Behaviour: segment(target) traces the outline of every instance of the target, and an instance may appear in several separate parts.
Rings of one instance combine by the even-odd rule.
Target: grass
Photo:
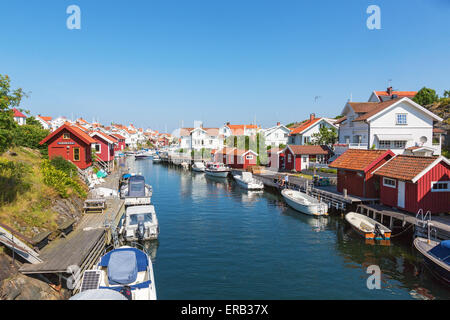
[[[14,201],[4,204],[0,206],[0,221],[22,233],[28,236],[33,236],[32,228],[35,227],[40,229],[55,230],[57,227],[56,221],[58,214],[51,210],[52,202],[59,197],[54,189],[44,184],[43,177],[40,167],[42,160],[40,151],[22,147],[18,147],[11,150],[16,154],[15,156],[6,153],[0,157],[2,159],[27,164],[31,171],[23,176],[23,182],[29,184],[30,187],[24,192],[18,195]]]
[[[305,178],[311,180],[314,178],[312,177],[314,176],[301,173],[296,174],[294,175],[300,177]]]

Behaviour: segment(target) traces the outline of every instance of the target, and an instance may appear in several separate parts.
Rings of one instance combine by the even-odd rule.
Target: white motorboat
[[[152,159],[153,163],[160,162],[161,162],[161,158],[158,154],[154,154],[156,155],[153,155]]]
[[[348,212],[345,217],[346,220],[352,227],[357,233],[366,239],[385,240],[389,240],[391,236],[391,230],[385,226],[373,219],[361,214],[354,212]]]
[[[222,163],[216,162],[210,162],[212,163],[207,163],[205,170],[205,174],[210,176],[217,177],[225,178],[229,175],[230,169]]]
[[[327,215],[328,207],[326,203],[321,202],[315,198],[306,194],[302,192],[289,189],[284,189],[281,193],[284,199],[289,206],[298,211],[310,215],[318,216],[323,215]]]
[[[150,204],[151,200],[152,192],[152,187],[145,183],[145,178],[140,175],[130,175],[127,179],[122,182],[122,186],[120,190],[120,194],[121,198],[125,199],[125,206],[134,205],[143,205]]]
[[[256,179],[253,177],[251,172],[242,172],[242,175],[233,175],[233,177],[236,181],[239,186],[247,190],[261,190],[264,188],[264,184],[260,180]]]
[[[153,240],[158,238],[159,233],[159,229],[158,220],[156,214],[155,209],[153,205],[140,205],[136,206],[130,206],[126,208],[125,214],[122,223],[121,229],[119,232],[123,237],[127,241],[138,241]]]
[[[144,159],[146,159],[150,157],[151,155],[152,157],[152,153],[148,152],[150,151],[143,150],[139,150],[141,151],[136,152],[135,156],[135,160]]]
[[[203,162],[194,162],[194,164],[192,166],[192,170],[195,172],[205,172],[205,166]]]
[[[445,240],[440,242],[420,237],[414,238],[414,246],[423,256],[425,264],[432,274],[449,286],[450,286],[450,240]]]
[[[157,300],[152,262],[148,255],[143,251],[129,246],[123,246],[110,251],[101,257],[97,265],[93,269],[84,271],[79,295],[75,299],[80,298],[81,300],[92,298],[91,290],[113,290],[120,293],[128,300]],[[118,300],[118,297],[113,297],[109,291],[105,291],[105,295],[109,296],[113,299]]]

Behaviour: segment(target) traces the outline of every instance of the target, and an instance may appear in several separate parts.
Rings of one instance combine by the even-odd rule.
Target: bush
[[[34,125],[24,125],[22,126],[18,126],[14,129],[12,134],[13,136],[13,144],[16,146],[21,146],[36,149],[42,150],[47,149],[47,145],[40,145],[39,142],[45,138],[50,132],[39,127]]]
[[[72,191],[76,192],[79,196],[83,198],[87,196],[87,192],[79,182],[75,178],[71,178],[67,173],[54,167],[49,160],[44,160],[41,165],[41,169],[44,179],[44,183],[49,186],[53,187],[58,193],[61,197],[66,198],[70,195]]]
[[[70,177],[74,177],[77,173],[77,168],[72,162],[68,161],[61,156],[57,156],[50,160],[51,165],[52,165],[57,169],[62,171],[68,175]]]
[[[3,204],[13,202],[17,197],[17,195],[22,193],[30,189],[31,185],[24,181],[24,176],[32,171],[29,165],[20,162],[16,162],[0,159],[0,204]]]

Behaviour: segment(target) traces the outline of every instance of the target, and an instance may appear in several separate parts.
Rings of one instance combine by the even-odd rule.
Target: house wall
[[[287,170],[291,170],[295,169],[297,171],[301,171],[301,157],[300,155],[296,157],[291,151],[288,147],[285,152],[285,169]],[[289,160],[289,156],[290,154],[290,158]]]
[[[450,209],[450,192],[431,192],[431,183],[437,181],[450,181],[450,166],[441,162],[433,168],[420,179],[416,183],[408,182],[405,183],[405,208],[400,209],[413,213],[417,213],[419,209],[423,209],[424,213],[430,210],[432,214],[441,213],[448,213]],[[396,178],[396,184],[395,188],[389,187],[383,185],[383,177],[380,177],[380,186],[381,184],[380,199],[381,203],[392,207],[399,208],[397,205],[398,199],[398,181]]]
[[[325,126],[327,128],[333,128],[337,129],[336,127],[331,125],[326,121],[323,118],[322,120],[315,123],[301,134],[297,134],[291,135],[288,142],[289,144],[298,145],[305,145],[305,136],[311,143],[313,139],[311,135],[318,133],[321,126]]]
[[[114,159],[114,150],[113,145],[111,145],[107,142],[101,138],[96,135],[95,135],[91,137],[97,141],[95,142],[101,145],[101,147],[100,152],[95,154],[103,161],[108,162]],[[95,151],[94,147],[93,145],[94,153]]]
[[[282,126],[278,126],[278,127],[271,128],[264,130],[265,142],[266,146],[278,147],[281,143],[282,144],[286,145],[288,141],[288,135],[290,131],[286,128]]]
[[[91,152],[91,146],[85,143],[71,132],[65,129],[64,129],[47,142],[48,146],[48,150],[49,158],[51,159],[57,156],[61,156],[65,159],[70,161],[82,170],[92,165]],[[75,162],[74,158],[74,148],[80,148],[80,160]],[[63,133],[70,133],[70,139],[63,139]]]

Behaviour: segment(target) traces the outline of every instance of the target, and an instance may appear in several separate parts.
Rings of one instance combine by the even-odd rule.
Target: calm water
[[[255,193],[242,190],[230,179],[211,178],[204,175],[161,164],[154,164],[150,160],[129,161],[128,166],[135,172],[141,172],[153,187],[152,201],[156,208],[160,226],[160,236],[154,259],[154,268],[158,299],[419,299],[423,298],[450,299],[450,291],[433,278],[421,264],[421,259],[412,247],[410,241],[392,241],[390,246],[368,245],[345,224],[342,217],[335,216],[322,219],[307,216],[288,208],[276,192]],[[367,267],[374,264],[380,266],[382,273],[381,290],[367,290]]]

